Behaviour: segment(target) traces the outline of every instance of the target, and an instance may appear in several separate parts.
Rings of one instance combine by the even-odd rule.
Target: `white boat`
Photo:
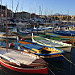
[[[8,33],[8,39],[16,39],[17,38],[16,35]],[[6,33],[4,32],[0,32],[0,38],[6,38]]]
[[[60,41],[53,40],[46,38],[45,38],[38,36],[34,36],[32,39],[32,41],[41,45],[53,47],[63,50],[65,50],[65,52],[71,52],[71,49],[72,45],[70,44],[64,43]]]

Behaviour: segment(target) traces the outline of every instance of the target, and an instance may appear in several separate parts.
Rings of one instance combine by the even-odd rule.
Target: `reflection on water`
[[[56,74],[54,75],[75,75],[75,66],[74,66],[66,60],[65,59],[61,60],[57,61],[59,60],[45,60],[49,63],[48,67]],[[44,75],[42,74],[26,74],[15,72],[12,71],[3,67],[0,67],[0,75]],[[75,48],[72,48],[72,52],[70,53],[65,53],[64,56],[70,60],[74,63],[75,63]],[[0,46],[6,46],[5,40],[6,41],[5,39],[4,41],[0,41]],[[52,74],[49,70],[49,74],[47,75],[52,75]],[[17,47],[15,44],[14,48],[17,49]],[[8,39],[9,43],[14,41],[9,41]],[[14,42],[16,42],[15,40]]]

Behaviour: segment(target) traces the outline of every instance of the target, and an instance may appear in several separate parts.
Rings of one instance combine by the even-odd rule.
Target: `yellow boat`
[[[24,41],[19,40],[19,42],[18,40],[16,44],[18,45],[18,49],[22,50],[23,51],[31,53],[39,56],[45,59],[50,58],[58,59],[62,59],[63,57],[63,55],[62,55],[64,52],[64,50],[56,49],[58,48],[51,47],[40,45],[36,43],[32,43],[34,42],[24,40]]]

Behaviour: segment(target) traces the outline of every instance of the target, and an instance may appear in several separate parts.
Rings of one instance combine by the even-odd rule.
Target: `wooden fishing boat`
[[[74,31],[75,31],[75,28],[71,27],[70,26],[69,30]]]
[[[3,67],[4,65],[4,67],[16,72],[23,73],[33,73],[44,74],[48,74],[48,70],[47,65],[48,65],[44,60],[39,57],[39,56],[24,52],[11,49],[8,49],[8,53],[6,53],[6,48],[0,48],[0,62]]]
[[[38,55],[43,58],[45,59],[50,58],[48,59],[52,58],[56,59],[54,58],[58,59],[62,59],[63,57],[63,55],[62,55],[64,52],[64,50],[57,49],[53,47],[45,46],[40,45],[36,43],[32,43],[34,42],[23,40],[25,41],[18,40],[16,44],[17,44],[18,48],[19,49],[23,51],[28,52],[33,54]]]
[[[53,37],[49,35],[39,34],[40,37],[48,38],[49,39],[61,41],[65,42],[69,40],[68,38],[63,38],[57,37]]]
[[[8,39],[16,39],[16,35],[14,34],[10,34],[9,32],[8,37]],[[0,32],[0,38],[2,38],[6,39],[6,33],[4,32]]]
[[[74,39],[70,39],[70,41],[73,45],[74,42],[75,45],[75,37]]]
[[[55,31],[52,33],[58,34],[64,36],[75,36],[75,33],[71,31],[66,31],[62,30],[60,31]]]
[[[75,37],[73,36],[64,36],[52,33],[47,33],[46,31],[46,35],[49,35],[53,37],[65,38],[69,39],[73,39]]]
[[[32,41],[41,45],[52,47],[59,48],[57,49],[65,50],[67,52],[71,52],[71,49],[72,45],[70,44],[64,43],[61,41],[52,40],[47,38],[39,37],[41,36],[33,36],[32,39]]]

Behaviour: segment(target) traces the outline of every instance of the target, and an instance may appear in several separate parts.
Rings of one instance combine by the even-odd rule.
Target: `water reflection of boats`
[[[9,69],[17,72],[28,73],[35,73],[44,74],[48,74],[48,70],[46,65],[48,64],[42,59],[35,55],[24,52],[18,51],[13,51],[12,49],[8,49],[8,53],[6,53],[5,49],[7,48],[0,48],[0,61],[1,65]]]
[[[53,47],[46,46],[40,45],[36,43],[32,43],[34,42],[23,40],[25,41],[18,40],[16,44],[18,45],[18,49],[22,50],[23,51],[28,52],[33,54],[38,55],[41,57],[46,59],[51,58],[56,58],[54,59],[58,58],[56,59],[62,59],[63,57],[63,55],[61,55],[65,52],[63,50],[57,49]]]

